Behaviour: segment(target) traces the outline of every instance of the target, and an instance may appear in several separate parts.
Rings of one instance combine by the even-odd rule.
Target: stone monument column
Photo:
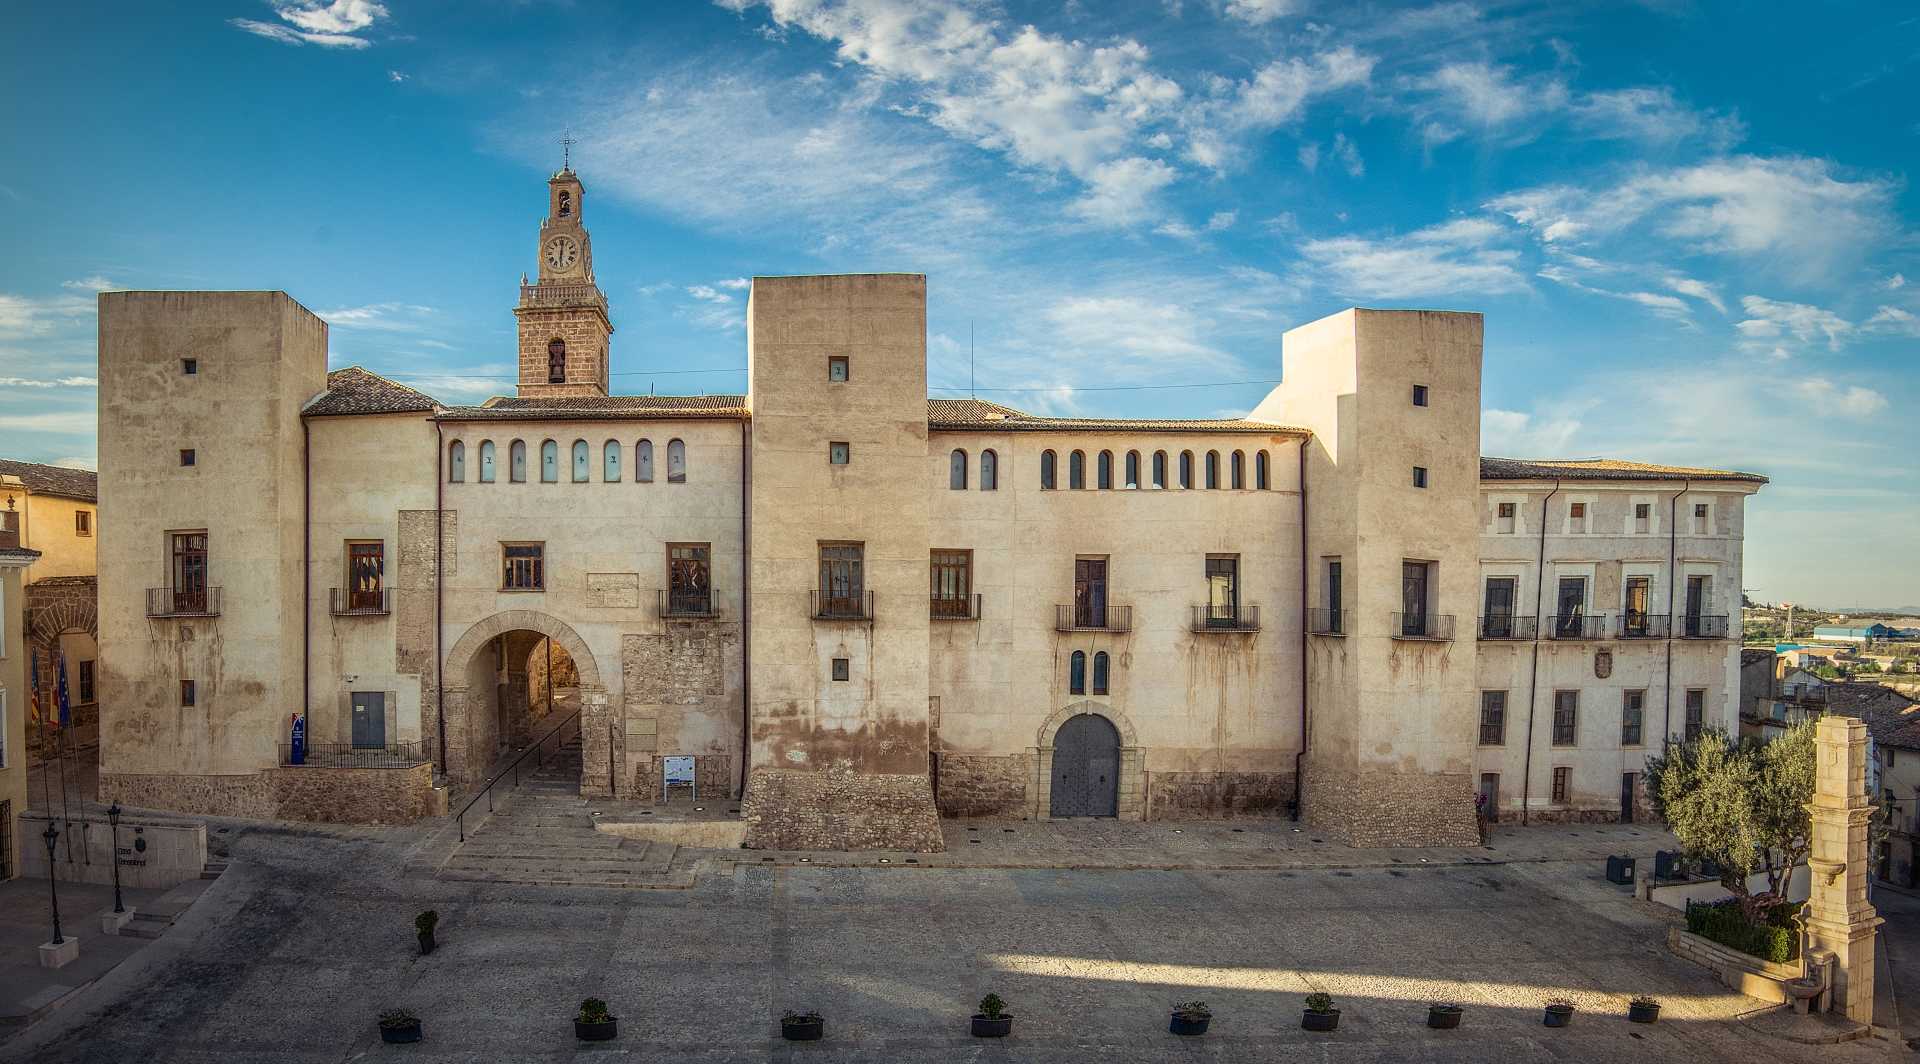
[[[1807,910],[1808,952],[1829,951],[1837,958],[1831,1008],[1862,1024],[1873,1023],[1875,933],[1881,919],[1868,900],[1868,824],[1875,807],[1869,803],[1866,790],[1867,728],[1861,720],[1830,714],[1818,720],[1816,736],[1816,780],[1813,800],[1808,804],[1812,822],[1812,844],[1809,862],[1811,895]]]

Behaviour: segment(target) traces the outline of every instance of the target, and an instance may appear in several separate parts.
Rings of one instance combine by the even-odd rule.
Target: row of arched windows
[[[1235,450],[1227,455],[1224,484],[1221,451],[1208,451],[1202,457],[1205,489],[1231,488],[1238,491],[1247,487],[1245,451]],[[1142,454],[1136,450],[1125,453],[1120,486],[1126,489],[1169,487],[1169,454],[1165,451],[1155,451],[1151,456],[1150,481],[1142,481]],[[1115,457],[1113,452],[1104,450],[1095,455],[1094,487],[1104,491],[1115,487]],[[1067,488],[1077,490],[1089,487],[1086,454],[1078,449],[1068,454]],[[1195,488],[1195,452],[1182,450],[1177,456],[1177,487],[1184,489]],[[1044,491],[1058,488],[1058,460],[1054,451],[1046,450],[1041,454],[1040,485]],[[1267,491],[1270,484],[1270,463],[1267,451],[1255,450],[1253,464],[1253,488]]]
[[[1083,651],[1074,651],[1070,659],[1069,694],[1087,695],[1087,654]],[[1109,693],[1109,654],[1101,650],[1092,656],[1092,695],[1105,695]]]
[[[964,491],[968,488],[969,457],[965,449],[956,449],[950,453],[949,470],[949,486],[951,490]],[[997,490],[998,469],[998,455],[993,449],[982,450],[979,456],[979,490],[986,491]]]
[[[554,483],[560,481],[561,461],[558,441],[547,439],[539,445],[539,478],[541,482]],[[593,462],[592,449],[586,440],[575,440],[570,450],[571,482],[579,483],[590,482]],[[618,483],[622,478],[621,468],[625,447],[620,441],[609,439],[601,449],[601,481]],[[655,448],[650,440],[642,439],[634,447],[634,481],[640,484],[655,480]],[[671,483],[684,483],[686,479],[686,450],[683,440],[673,439],[666,444],[666,479]],[[508,447],[508,481],[518,483],[527,481],[527,443],[522,440],[513,440]],[[496,444],[491,440],[481,440],[478,446],[477,482],[491,483],[496,481]],[[448,481],[454,483],[466,482],[467,448],[463,441],[455,440],[448,447]]]

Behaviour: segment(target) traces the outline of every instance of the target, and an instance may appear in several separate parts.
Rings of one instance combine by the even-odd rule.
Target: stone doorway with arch
[[[27,740],[30,757],[41,761],[52,754],[55,741],[63,741],[68,752],[97,745],[99,738],[97,619],[97,579],[91,576],[69,576],[40,579],[24,589],[28,653],[33,662],[28,675],[38,677],[40,711],[44,719],[57,712],[58,669],[64,669],[68,686],[71,726],[64,730],[29,726]],[[27,714],[27,699],[22,697],[17,712]]]
[[[1144,820],[1144,754],[1130,720],[1108,704],[1081,700],[1056,710],[1040,727],[1034,752],[1034,817],[1048,819],[1081,816],[1109,816],[1124,820]],[[1114,775],[1109,781],[1098,778],[1106,765]],[[1072,793],[1055,795],[1057,785]]]
[[[441,710],[445,715],[447,776],[458,784],[480,780],[502,754],[544,736],[577,710],[580,720],[583,794],[605,794],[610,747],[608,700],[598,661],[579,634],[564,622],[538,611],[507,611],[473,624],[453,645],[445,660]]]

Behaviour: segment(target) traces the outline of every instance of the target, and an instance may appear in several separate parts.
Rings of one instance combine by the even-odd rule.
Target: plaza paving
[[[706,1061],[1248,1061],[1913,1060],[1904,1048],[1883,1040],[1813,1048],[1765,1037],[1739,1019],[1760,1004],[1728,992],[1661,944],[1669,916],[1603,881],[1583,845],[1618,850],[1624,841],[1578,828],[1519,831],[1468,863],[1303,842],[1295,865],[1213,871],[1199,848],[1165,868],[1012,868],[983,854],[968,867],[822,867],[796,858],[705,863],[691,889],[645,890],[517,885],[442,879],[431,860],[442,827],[321,831],[219,822],[232,865],[166,936],[113,970],[82,999],[0,1048],[0,1060],[63,1062],[556,1061],[616,1058]],[[965,1019],[986,991],[1002,994],[1017,1017],[1014,1037],[996,1045],[966,1038]],[[616,1043],[576,1044],[568,1021],[584,996],[608,998],[622,1028]],[[1130,825],[976,824],[1005,838],[1087,843]],[[1301,996],[1316,988],[1334,993],[1345,1010],[1338,1033],[1312,1036],[1298,1029]],[[1167,1005],[1192,997],[1212,1004],[1215,1030],[1196,1042],[1165,1033]],[[394,1005],[420,1012],[428,1035],[418,1046],[382,1046],[372,1020]],[[827,1015],[827,1041],[800,1046],[777,1039],[780,1011],[813,1007]],[[1294,837],[1289,825],[1182,825],[1180,834],[1266,835],[1274,848]],[[1432,1033],[1423,1026],[1425,1003],[1438,998],[1469,1006],[1462,1030]],[[1567,1030],[1541,1028],[1537,1009],[1550,995],[1573,998],[1583,1012]],[[429,906],[440,911],[440,950],[417,957],[411,917]],[[1629,1025],[1620,1014],[1635,993],[1659,995],[1667,1007],[1658,1025]],[[1648,857],[1658,836],[1635,838]]]

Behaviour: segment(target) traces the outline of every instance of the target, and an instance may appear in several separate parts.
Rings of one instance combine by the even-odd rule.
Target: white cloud
[[[97,427],[97,414],[93,409],[58,412],[43,412],[27,414],[0,414],[0,430],[82,436],[93,436]]]
[[[1671,271],[1664,276],[1662,283],[1671,290],[1707,303],[1723,314],[1726,312],[1726,306],[1716,289],[1706,283]]]
[[[1920,336],[1920,317],[1902,308],[1883,304],[1864,324],[1864,328],[1875,331],[1885,331],[1901,333],[1912,336]]]
[[[1310,172],[1317,171],[1321,150],[1317,143],[1308,143],[1301,146],[1298,150],[1297,156],[1301,166]]]
[[[69,289],[96,293],[120,289],[120,286],[101,275],[93,275],[82,279],[63,281],[61,287]]]
[[[1286,58],[1269,61],[1249,80],[1237,81],[1219,77],[1208,79],[1208,95],[1195,103],[1182,118],[1190,139],[1185,155],[1195,163],[1212,170],[1224,170],[1242,157],[1240,143],[1248,137],[1297,122],[1314,98],[1368,83],[1377,60],[1350,47],[1340,47],[1305,58]],[[1313,169],[1305,153],[1301,162]]]
[[[735,290],[745,290],[751,287],[751,279],[744,277],[736,277],[715,282],[716,287]]]
[[[1773,342],[1789,335],[1802,343],[1811,343],[1823,338],[1830,350],[1837,350],[1854,331],[1854,325],[1832,312],[1812,305],[1773,300],[1749,294],[1741,299],[1742,308],[1750,316],[1734,325],[1741,335],[1753,341]]]
[[[76,296],[58,296],[39,298],[4,293],[0,293],[0,339],[19,339],[47,334],[60,325],[95,312],[97,303],[94,299]]]
[[[1582,282],[1573,271],[1561,265],[1548,265],[1538,270],[1538,275],[1562,285],[1585,293],[1628,301],[1641,305],[1657,315],[1675,321],[1691,323],[1691,307],[1682,299],[1668,294],[1634,290],[1622,291],[1593,286]]]
[[[1564,411],[1540,417],[1525,412],[1486,408],[1481,415],[1481,450],[1484,454],[1510,457],[1543,458],[1568,457],[1570,446],[1581,430],[1582,421],[1571,412]]]
[[[318,312],[318,316],[334,328],[369,330],[388,332],[413,332],[426,328],[431,317],[437,313],[434,308],[401,302],[383,302]]]
[[[91,471],[97,470],[97,457],[68,456],[54,459],[50,464],[57,467]]]
[[[395,69],[390,69],[388,73],[389,80],[394,83],[403,83],[410,79],[410,75],[402,71]]]
[[[1052,338],[1067,349],[1095,357],[1104,372],[1121,373],[1176,362],[1184,368],[1217,370],[1232,365],[1232,357],[1206,341],[1209,324],[1185,304],[1128,296],[1069,297],[1053,303],[1043,314],[1052,331]]]
[[[1076,214],[1087,219],[1114,225],[1123,225],[1145,219],[1153,213],[1158,193],[1177,178],[1176,170],[1162,160],[1134,157],[1102,164],[1088,175],[1089,190],[1073,207]]]
[[[1334,153],[1350,176],[1356,178],[1364,176],[1365,166],[1356,145],[1343,133],[1336,133],[1333,148]]]
[[[1521,74],[1511,67],[1475,61],[1448,63],[1426,76],[1401,80],[1409,108],[1430,126],[1424,137],[1429,147],[1457,137],[1459,124],[1478,129],[1483,136],[1504,140],[1526,140],[1538,134],[1549,123],[1563,121],[1572,132],[1596,139],[1629,139],[1652,143],[1686,143],[1717,151],[1733,146],[1745,133],[1737,117],[1696,111],[1677,100],[1670,87],[1644,86],[1589,92],[1577,90],[1557,71]]]
[[[1351,236],[1312,240],[1300,246],[1303,255],[1330,275],[1329,288],[1343,295],[1358,298],[1403,299],[1526,291],[1528,283],[1516,267],[1519,252],[1498,245],[1505,234],[1499,225],[1481,218],[1465,218],[1415,231],[1404,236],[1375,239]]]
[[[1598,139],[1630,139],[1653,143],[1685,143],[1720,152],[1742,140],[1746,127],[1737,117],[1694,111],[1678,101],[1669,87],[1636,87],[1574,96],[1568,103],[1570,117],[1577,128]]]
[[[1483,62],[1447,64],[1419,82],[1419,87],[1434,93],[1449,112],[1470,124],[1489,130],[1508,126],[1524,118],[1556,110],[1566,105],[1568,92],[1564,83],[1551,76],[1543,75],[1528,79],[1517,78],[1511,68],[1494,66]]]
[[[90,376],[66,376],[49,379],[39,379],[15,377],[0,377],[0,387],[30,388],[43,389],[77,387],[97,387],[97,379]]]
[[[1905,286],[1907,282],[1903,275],[1899,273],[1896,273],[1883,282],[1883,287],[1888,290],[1897,290]]]
[[[686,287],[687,293],[695,299],[705,302],[717,304],[724,304],[733,302],[733,297],[705,284],[696,284]]]
[[[1206,225],[1206,229],[1211,232],[1223,231],[1231,228],[1237,222],[1237,212],[1232,210],[1216,211],[1210,216]]]
[[[276,16],[286,24],[239,18],[229,20],[231,25],[251,34],[293,45],[312,44],[324,47],[367,48],[372,42],[358,34],[389,14],[385,6],[372,0],[333,0],[323,3],[318,0],[272,3]]]
[[[1294,12],[1297,6],[1294,0],[1227,0],[1224,10],[1226,17],[1254,25],[1264,25]]]
[[[1859,419],[1869,417],[1885,409],[1888,405],[1887,399],[1877,392],[1860,386],[1841,386],[1825,378],[1814,377],[1798,382],[1794,387],[1801,397],[1820,408],[1820,412],[1830,412],[1846,418]]]

